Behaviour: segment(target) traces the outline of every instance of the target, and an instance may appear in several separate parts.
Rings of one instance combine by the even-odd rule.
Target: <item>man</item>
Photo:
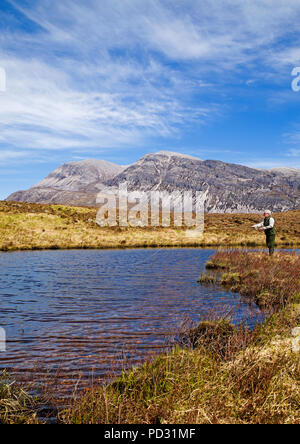
[[[264,221],[259,224],[255,225],[253,225],[253,228],[262,232],[264,231],[266,236],[266,243],[269,250],[269,255],[271,256],[274,254],[275,244],[276,231],[275,230],[275,221],[273,217],[271,217],[272,212],[269,210],[265,210],[264,215]]]

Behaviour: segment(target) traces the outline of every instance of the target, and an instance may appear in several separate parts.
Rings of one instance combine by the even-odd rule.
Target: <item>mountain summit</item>
[[[154,155],[157,157],[160,156],[165,156],[170,158],[175,157],[184,158],[188,159],[201,160],[198,158],[190,155],[169,151],[160,151],[153,154],[147,154],[143,157]]]
[[[43,180],[28,190],[14,193],[6,199],[12,201],[26,201],[38,203],[58,203],[74,205],[96,205],[96,198],[99,191],[104,194],[117,192],[120,183],[127,182],[129,191],[137,190],[148,192],[155,190],[160,191],[200,191],[207,192],[206,211],[211,212],[260,212],[269,207],[274,211],[283,211],[300,209],[300,170],[292,168],[278,168],[270,170],[262,170],[215,160],[202,160],[195,157],[169,151],[161,151],[147,154],[130,166],[124,167],[100,160],[90,160],[66,163],[54,171]]]
[[[28,190],[24,191],[18,191],[9,196],[6,200],[15,201],[39,203],[57,203],[73,205],[95,205],[97,194],[106,181],[121,173],[125,167],[109,162],[103,160],[91,159],[71,162],[62,165],[52,172],[44,179]]]

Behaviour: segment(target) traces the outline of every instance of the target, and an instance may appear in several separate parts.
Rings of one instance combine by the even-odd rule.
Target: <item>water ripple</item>
[[[138,360],[147,353],[156,351],[165,347],[167,338],[187,316],[198,322],[201,316],[213,308],[221,313],[225,308],[232,311],[234,323],[250,318],[252,324],[261,314],[256,307],[251,307],[238,296],[219,288],[201,286],[196,282],[200,272],[204,269],[205,263],[215,251],[198,249],[166,249],[154,251],[140,250],[60,251],[0,253],[0,280],[0,326],[7,330],[7,351],[0,354],[0,367],[14,369],[19,372],[32,371],[38,366],[50,371],[60,368],[68,372],[80,371],[84,374],[104,375],[114,359],[122,366],[122,353],[134,360]]]

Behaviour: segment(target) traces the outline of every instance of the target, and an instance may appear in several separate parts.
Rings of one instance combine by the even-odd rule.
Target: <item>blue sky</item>
[[[182,152],[206,159],[215,159],[262,168],[285,166],[300,168],[300,93],[292,90],[292,69],[300,65],[300,1],[293,0],[84,0],[0,0],[0,68],[6,72],[6,91],[0,92],[0,199],[17,190],[30,187],[63,162],[88,158],[104,159],[121,164],[132,163],[146,153],[167,150]]]

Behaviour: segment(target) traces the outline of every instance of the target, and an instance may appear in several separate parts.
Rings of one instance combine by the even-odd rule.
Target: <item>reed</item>
[[[37,413],[38,403],[37,399],[29,395],[27,391],[21,385],[8,378],[6,371],[0,373],[0,424],[36,424],[40,421],[37,418]]]

